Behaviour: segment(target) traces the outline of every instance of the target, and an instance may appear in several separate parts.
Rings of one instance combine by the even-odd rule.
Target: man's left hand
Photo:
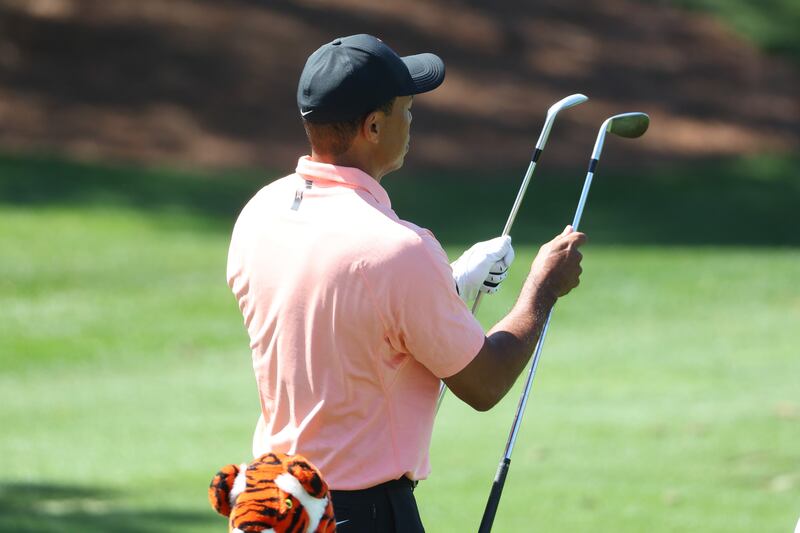
[[[514,259],[514,253],[509,236],[505,236],[477,243],[462,254],[451,266],[453,270],[453,275],[459,295],[464,302],[468,304],[477,297],[478,291],[491,294],[497,292],[501,283],[507,276],[507,271]]]

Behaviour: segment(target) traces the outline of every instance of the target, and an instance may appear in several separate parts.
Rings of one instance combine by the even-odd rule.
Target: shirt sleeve
[[[446,253],[431,233],[424,231],[407,244],[391,260],[387,266],[391,281],[387,283],[379,305],[385,321],[388,342],[397,352],[410,354],[439,378],[449,377],[459,372],[472,361],[483,345],[485,338],[483,329],[458,295]]]

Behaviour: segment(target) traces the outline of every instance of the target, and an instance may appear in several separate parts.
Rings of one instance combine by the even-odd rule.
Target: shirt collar
[[[313,181],[323,181],[339,183],[347,187],[364,190],[373,196],[378,203],[391,209],[391,203],[388,195],[384,188],[372,177],[358,168],[341,166],[313,161],[309,156],[303,156],[298,161],[296,173],[306,179]]]

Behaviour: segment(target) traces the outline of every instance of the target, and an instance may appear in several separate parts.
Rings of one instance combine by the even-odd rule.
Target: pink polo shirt
[[[429,448],[440,378],[458,373],[473,359],[484,343],[484,332],[457,294],[446,254],[431,232],[396,217],[387,194],[377,181],[358,169],[318,163],[305,156],[299,160],[296,172],[261,189],[243,209],[233,231],[227,270],[228,283],[237,298],[249,336],[262,410],[254,438],[254,456],[269,451],[303,454],[319,467],[333,490],[363,489],[405,475],[412,479],[423,479],[430,473]]]

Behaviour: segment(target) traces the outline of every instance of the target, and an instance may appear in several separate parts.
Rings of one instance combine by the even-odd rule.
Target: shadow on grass
[[[91,164],[47,156],[17,156],[0,154],[0,203],[16,205],[63,206],[81,205],[111,207],[129,207],[147,210],[177,210],[222,219],[229,219],[235,215],[249,197],[270,179],[255,171],[196,172],[118,164]]]
[[[199,513],[179,511],[147,511],[139,512],[128,509],[121,509],[115,501],[121,494],[104,488],[92,489],[74,486],[32,483],[0,483],[0,532],[37,533],[48,531],[94,533],[157,533],[182,529],[190,532],[196,526],[217,523],[224,529],[224,523],[211,513]]]
[[[606,244],[800,246],[800,237],[793,225],[800,205],[800,157],[762,157],[667,167],[642,175],[599,166],[581,226],[595,242]],[[270,174],[253,170],[206,173],[116,165],[85,164],[56,158],[0,155],[0,205],[28,206],[123,207],[154,212],[184,212],[203,222],[197,226],[203,230],[229,232],[241,207],[253,193],[269,181],[290,170]],[[466,244],[497,235],[501,231],[517,191],[524,168],[488,174],[436,173],[401,171],[386,178],[383,183],[392,197],[393,206],[401,217],[431,229],[443,243]],[[542,243],[571,221],[584,178],[584,170],[553,174],[544,169],[537,170],[512,232],[516,243]]]
[[[761,157],[750,159],[717,161],[691,165],[676,165],[641,174],[598,165],[580,227],[595,243],[651,245],[800,246],[800,238],[794,222],[800,210],[800,158]],[[526,169],[521,168],[516,172],[481,177],[458,175],[417,175],[390,181],[387,185],[395,208],[400,216],[432,229],[440,240],[465,244],[497,235],[501,232]],[[585,170],[554,174],[543,168],[533,177],[512,231],[516,243],[540,243],[546,241],[572,221],[585,177]]]

